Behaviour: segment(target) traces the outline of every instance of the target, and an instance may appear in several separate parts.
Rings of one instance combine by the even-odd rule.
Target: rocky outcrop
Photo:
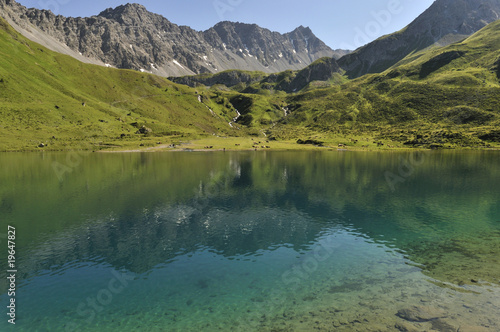
[[[386,70],[413,52],[426,48],[435,44],[443,46],[460,40],[476,32],[490,23],[500,18],[500,0],[436,0],[434,4],[403,30],[387,36],[382,37],[371,43],[340,59],[339,63],[351,78],[358,77],[368,73],[377,73]]]
[[[301,27],[287,34],[282,34],[265,29],[256,25],[228,22],[222,22],[207,31],[200,32],[185,26],[179,26],[172,23],[162,16],[149,12],[144,6],[137,4],[128,4],[112,9],[105,10],[96,16],[84,18],[63,17],[46,10],[29,9],[11,0],[0,0],[1,14],[19,31],[31,39],[38,36],[36,41],[56,51],[66,53],[76,57],[83,57],[108,66],[145,71],[164,76],[179,76],[206,73],[215,73],[229,69],[256,70],[271,73],[289,69],[300,70],[321,57],[341,56],[342,51],[335,52],[315,36],[309,28]]]

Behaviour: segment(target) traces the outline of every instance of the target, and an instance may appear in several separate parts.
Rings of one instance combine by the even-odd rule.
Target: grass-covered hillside
[[[480,147],[497,145],[500,141],[500,21],[496,21],[464,41],[442,48],[433,49],[410,55],[398,64],[381,74],[367,75],[339,86],[316,89],[288,96],[287,103],[292,115],[281,121],[280,127],[284,133],[290,125],[303,127],[314,132],[319,132],[326,136],[333,132],[358,136],[369,135],[377,139],[395,142],[395,145],[434,147]]]
[[[243,115],[239,120],[243,125],[258,129],[276,140],[299,140],[313,142],[324,142],[330,145],[339,143],[360,148],[387,147],[457,148],[466,147],[481,148],[498,146],[500,142],[500,112],[498,105],[500,98],[500,22],[495,22],[464,41],[446,47],[429,49],[410,55],[383,73],[369,75],[353,80],[344,78],[336,63],[322,58],[303,70],[295,72],[289,71],[262,77],[256,73],[223,73],[232,77],[244,77],[244,81],[233,80],[226,90],[219,85],[207,84],[222,76],[189,77],[188,82],[208,85],[197,87],[209,91],[216,91],[227,98]]]
[[[13,30],[4,20],[0,19],[0,150],[6,151],[19,150],[48,149],[55,150],[71,148],[97,149],[109,146],[137,147],[175,142],[181,138],[232,134],[241,135],[228,124],[236,115],[234,110],[224,106],[224,100],[218,99],[216,95],[175,84],[163,78],[128,70],[120,70],[84,64],[70,57],[58,54],[26,39]]]
[[[0,150],[68,149],[72,148],[99,149],[111,147],[128,148],[151,147],[203,138],[208,146],[225,147],[254,147],[254,137],[266,147],[273,141],[282,141],[331,146],[345,145],[349,148],[483,148],[500,147],[500,22],[493,23],[464,41],[442,48],[435,48],[412,54],[381,74],[366,75],[350,81],[333,59],[320,59],[301,71],[289,71],[269,75],[258,72],[229,71],[217,74],[180,78],[174,81],[187,85],[181,85],[153,75],[84,64],[69,57],[52,52],[18,34],[4,22],[0,20]],[[240,137],[242,141],[232,139],[218,145],[218,136]]]

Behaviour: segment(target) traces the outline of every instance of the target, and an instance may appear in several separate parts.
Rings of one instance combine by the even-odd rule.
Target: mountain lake
[[[500,154],[496,151],[362,152],[249,152],[91,153],[0,153],[0,193],[1,331],[112,331],[485,331],[500,331]],[[15,244],[15,254],[9,256],[8,246]],[[9,321],[14,310],[15,328]],[[15,310],[7,308],[15,300]]]

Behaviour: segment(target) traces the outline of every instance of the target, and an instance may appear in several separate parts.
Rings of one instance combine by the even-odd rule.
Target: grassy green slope
[[[434,48],[409,55],[395,66],[380,74],[367,75],[350,81],[336,72],[325,82],[313,82],[300,92],[287,94],[279,88],[294,81],[300,72],[287,71],[261,78],[259,73],[229,71],[224,74],[237,81],[242,74],[250,80],[231,89],[220,86],[190,88],[153,75],[83,64],[69,57],[55,53],[22,37],[0,19],[0,150],[34,150],[43,142],[47,149],[60,150],[74,148],[97,149],[112,146],[130,147],[149,146],[206,136],[267,136],[271,139],[306,139],[330,144],[343,143],[368,147],[380,145],[406,147],[484,147],[500,145],[500,111],[497,104],[500,98],[500,22],[493,23],[464,41],[442,48]],[[233,128],[229,124],[237,115],[236,109],[242,114]],[[321,69],[326,64],[324,59],[312,64]],[[137,133],[143,126],[149,128],[146,134]]]
[[[57,149],[78,148],[95,149],[109,145],[138,146],[141,142],[146,145],[159,141],[167,142],[171,139],[181,136],[217,135],[236,134],[228,123],[235,115],[227,111],[224,106],[212,101],[213,94],[202,92],[205,103],[213,108],[213,114],[204,104],[199,102],[197,91],[156,76],[125,70],[119,70],[84,64],[70,57],[55,53],[22,37],[0,18],[0,150],[35,150],[40,143],[47,145],[46,149]],[[152,130],[145,135],[136,133],[143,125]]]
[[[292,113],[276,130],[280,132],[290,132],[292,127],[303,127],[315,132],[330,133],[338,133],[348,135],[369,135],[376,139],[386,140],[409,146],[439,146],[458,147],[462,146],[481,147],[498,144],[500,140],[500,110],[497,105],[500,100],[500,22],[495,22],[464,41],[442,48],[428,50],[409,56],[398,65],[381,74],[367,75],[337,87],[322,89],[316,89],[295,95],[290,95],[287,100]]]
[[[429,83],[451,84],[462,86],[475,86],[487,83],[493,86],[498,86],[498,62],[500,58],[500,20],[487,26],[475,34],[461,42],[453,44],[443,48],[434,48],[428,51],[424,51],[410,55],[401,61],[394,70],[389,70],[390,75],[404,75],[415,79],[417,74],[420,79],[426,78]]]

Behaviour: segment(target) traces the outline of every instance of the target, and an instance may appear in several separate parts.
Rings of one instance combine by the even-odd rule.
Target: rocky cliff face
[[[460,40],[476,32],[488,24],[500,18],[500,0],[436,0],[433,5],[408,26],[399,32],[383,37],[341,58],[338,62],[351,78],[358,77],[368,73],[382,72],[398,62],[412,52],[420,50],[435,44],[443,46]]]
[[[137,4],[129,4],[106,10],[95,16],[84,18],[64,17],[45,10],[28,9],[12,0],[0,0],[0,13],[21,32],[29,37],[38,36],[37,42],[57,51],[67,48],[73,52],[63,52],[84,57],[109,66],[146,71],[165,76],[177,76],[204,73],[216,73],[228,69],[257,70],[270,73],[290,69],[301,69],[318,59],[327,56],[331,57],[343,55],[341,51],[335,52],[315,36],[309,28],[300,27],[290,33],[284,34],[273,32],[255,25],[227,22],[222,22],[207,31],[199,32],[188,27],[175,25],[162,16],[149,12],[144,6]]]

